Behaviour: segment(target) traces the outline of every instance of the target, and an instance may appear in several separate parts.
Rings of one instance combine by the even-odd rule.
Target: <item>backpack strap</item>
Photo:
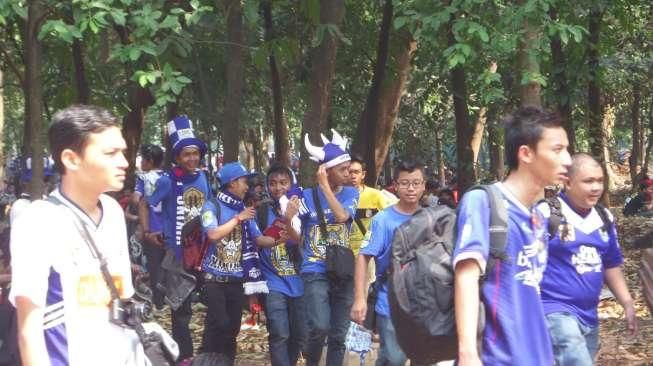
[[[547,230],[549,235],[549,240],[555,237],[561,225],[566,223],[566,219],[562,211],[560,201],[557,196],[550,198],[546,198],[539,200],[536,204],[536,206],[542,203],[546,203],[548,205],[550,212],[550,216],[548,222]],[[563,238],[567,238],[569,228],[565,224],[561,227],[563,231],[560,236]]]
[[[612,223],[609,217],[608,210],[606,207],[599,203],[595,204],[595,208],[603,223],[603,228],[607,233],[608,231],[609,234]]]
[[[507,209],[504,203],[502,194],[496,185],[491,184],[489,185],[474,185],[469,191],[478,189],[485,191],[489,199],[490,209],[490,220],[489,224],[490,244],[489,254],[484,277],[493,270],[494,265],[497,260],[502,261],[509,260],[506,250],[507,238],[507,219],[508,221]]]

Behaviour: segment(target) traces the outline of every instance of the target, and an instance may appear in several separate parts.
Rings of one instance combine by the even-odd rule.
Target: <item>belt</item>
[[[219,275],[215,275],[208,273],[204,273],[203,277],[205,282],[224,283],[243,283],[243,278],[233,277],[235,276]]]

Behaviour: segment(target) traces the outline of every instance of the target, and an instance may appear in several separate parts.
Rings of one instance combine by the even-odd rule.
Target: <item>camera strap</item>
[[[112,300],[119,299],[119,294],[108,268],[108,263],[106,259],[98,249],[84,222],[78,214],[56,197],[51,195],[46,199],[52,203],[67,208],[73,215],[75,217],[74,224],[80,235],[86,243],[93,256],[98,259],[103,278],[105,281],[110,291]]]

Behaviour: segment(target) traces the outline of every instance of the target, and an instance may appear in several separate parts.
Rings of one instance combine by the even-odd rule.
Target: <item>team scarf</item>
[[[192,174],[188,174],[178,167],[174,167],[168,174],[172,179],[174,183],[175,203],[175,244],[174,251],[178,260],[182,260],[182,229],[186,221],[186,209],[183,198],[184,190],[184,186],[194,183],[199,178],[204,175],[198,170]],[[208,184],[206,184],[206,188],[208,189]]]
[[[242,242],[241,248],[242,254],[241,261],[244,277],[244,282],[243,286],[245,295],[249,295],[259,293],[269,293],[266,281],[259,267],[259,257],[255,241],[251,234],[250,226],[255,223],[251,220],[246,220],[241,222]],[[217,194],[217,200],[226,206],[237,212],[242,212],[245,208],[244,203],[238,198],[226,191],[222,191]]]

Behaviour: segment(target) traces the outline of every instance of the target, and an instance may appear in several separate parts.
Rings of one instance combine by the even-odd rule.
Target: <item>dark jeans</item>
[[[327,366],[339,366],[343,364],[345,352],[345,340],[349,325],[349,315],[353,300],[353,281],[335,282],[328,279],[326,274],[320,273],[302,273],[305,291],[304,298],[308,323],[309,334],[308,341],[305,351],[307,366],[318,365],[325,339],[328,335],[328,345],[326,361]]]
[[[172,336],[179,346],[179,360],[182,360],[193,356],[193,346],[191,334],[189,327],[189,325],[192,315],[191,298],[190,295],[176,311],[171,311],[172,331]]]
[[[143,247],[146,258],[146,269],[148,273],[150,282],[150,288],[152,289],[153,295],[152,301],[155,306],[160,309],[164,303],[163,299],[165,294],[156,286],[161,280],[162,275],[161,264],[165,255],[166,251],[164,247],[149,243],[143,241]]]
[[[225,283],[209,282],[204,285],[204,295],[208,307],[206,314],[204,332],[202,341],[201,352],[211,352],[223,354],[229,358],[233,364],[236,354],[236,338],[240,330],[242,310],[246,299],[243,288],[242,282]]]
[[[267,321],[267,326],[269,334],[269,347],[272,366],[281,366],[296,365],[299,354],[305,342],[306,334],[306,326],[304,305],[302,297],[290,297],[275,291],[270,291],[265,300],[265,309]]]
[[[406,357],[399,345],[397,341],[395,329],[390,318],[382,315],[376,314],[377,323],[377,327],[380,338],[380,348],[375,366],[403,366],[406,361]]]

